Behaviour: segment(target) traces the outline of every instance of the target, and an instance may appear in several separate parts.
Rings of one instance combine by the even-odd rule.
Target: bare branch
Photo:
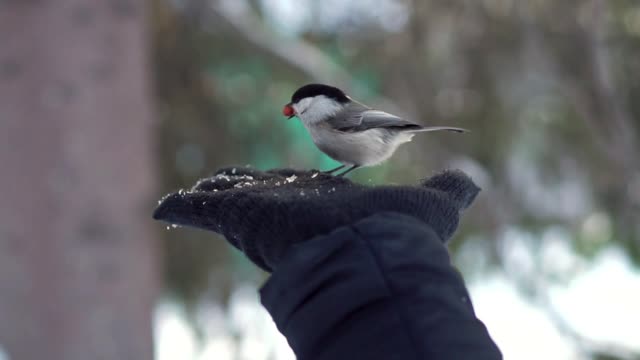
[[[255,14],[250,11],[237,14],[218,4],[213,4],[210,8],[213,16],[225,22],[244,37],[247,41],[277,58],[286,64],[308,76],[314,81],[329,83],[344,89],[350,89],[355,82],[349,71],[338,64],[329,56],[316,46],[298,37],[286,37],[273,31]],[[402,108],[391,99],[378,95],[374,100],[378,105],[402,115]]]

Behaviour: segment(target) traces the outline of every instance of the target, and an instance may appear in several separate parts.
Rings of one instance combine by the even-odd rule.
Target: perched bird
[[[388,159],[402,143],[410,142],[415,133],[444,130],[458,132],[468,131],[460,128],[439,126],[435,127],[426,127],[385,112],[373,109],[352,99],[338,88],[322,84],[308,84],[295,91],[289,103],[284,106],[282,113],[290,119],[295,116],[299,118],[309,132],[315,144],[319,149],[342,165],[325,173],[333,173],[345,167],[350,166],[347,170],[337,175],[342,176],[360,167],[376,165]]]

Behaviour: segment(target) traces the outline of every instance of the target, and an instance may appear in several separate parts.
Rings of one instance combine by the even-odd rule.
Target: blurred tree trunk
[[[152,116],[147,71],[146,3],[141,0],[60,0],[56,1],[10,0],[0,2],[0,235],[0,345],[12,359],[151,359],[153,355],[151,324],[152,309],[158,285],[157,270],[158,248],[149,232],[152,183]]]

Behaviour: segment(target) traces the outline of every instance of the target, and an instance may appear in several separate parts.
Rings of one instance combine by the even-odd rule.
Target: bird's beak
[[[283,109],[283,115],[287,117],[290,119],[296,115],[295,112],[295,111],[291,103],[287,104],[286,104]]]

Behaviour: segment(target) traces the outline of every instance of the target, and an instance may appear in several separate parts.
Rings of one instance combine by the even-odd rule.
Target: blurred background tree
[[[155,204],[152,195],[155,191],[151,92],[147,67],[148,60],[145,16],[149,13],[144,0],[98,1],[21,1],[0,1],[0,202],[0,359],[153,359],[152,314],[159,288],[159,246],[151,232],[149,214]]]

